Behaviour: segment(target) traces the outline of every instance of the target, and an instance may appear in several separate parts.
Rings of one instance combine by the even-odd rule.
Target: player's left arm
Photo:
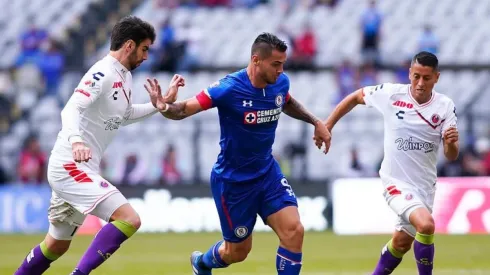
[[[450,103],[449,109],[446,116],[446,119],[442,127],[442,133],[444,149],[444,154],[447,159],[453,161],[457,159],[459,154],[459,134],[457,128],[457,120],[456,109],[453,102]]]
[[[149,117],[158,112],[158,109],[155,108],[151,102],[143,104],[135,104],[131,105],[131,108],[128,115],[122,124],[124,126],[137,122]]]
[[[330,148],[331,135],[329,131],[323,122],[304,107],[300,102],[295,99],[288,93],[283,109],[284,113],[291,117],[311,124],[315,126],[314,138],[316,141],[316,145],[320,150],[323,144],[325,142],[325,146],[324,153],[326,154]]]
[[[317,125],[315,124],[321,123],[321,120],[314,115],[310,112],[298,101],[288,94],[285,105],[284,104],[283,111],[284,113],[291,117],[311,124],[315,126]]]

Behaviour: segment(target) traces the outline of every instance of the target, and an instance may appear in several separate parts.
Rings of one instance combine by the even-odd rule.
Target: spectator
[[[45,180],[46,168],[46,158],[45,154],[41,150],[40,145],[36,136],[32,135],[26,139],[20,157],[18,167],[18,176],[21,182],[26,183],[35,183],[40,184]]]
[[[358,88],[369,86],[377,85],[378,82],[377,77],[377,72],[375,67],[373,63],[369,62],[363,65],[362,64],[359,74],[359,79]]]
[[[187,21],[182,29],[178,31],[177,35],[177,39],[183,47],[183,54],[178,63],[177,68],[177,72],[186,72],[194,69],[198,67],[199,63],[200,51],[202,47],[202,31],[197,27],[192,25],[191,21]]]
[[[48,33],[44,30],[39,28],[33,24],[27,31],[22,34],[20,39],[21,41],[21,52],[16,62],[16,66],[19,66],[23,64],[32,62],[37,64],[39,57],[40,49],[42,44],[48,37]]]
[[[405,59],[402,63],[395,71],[396,82],[406,84],[410,83],[409,80],[409,69],[411,65],[411,58],[409,59]]]
[[[314,59],[316,55],[317,51],[316,37],[310,24],[306,24],[304,29],[302,33],[297,36],[294,42],[294,46],[292,60],[291,65],[293,69],[312,69],[314,65]]]
[[[42,58],[40,61],[39,66],[44,78],[46,90],[45,95],[56,95],[58,91],[58,87],[61,79],[61,75],[63,71],[64,67],[64,56],[57,42],[53,40],[49,40],[46,45],[47,49],[42,53]]]
[[[163,184],[168,185],[173,185],[177,184],[181,182],[181,172],[180,174],[178,167],[177,169],[176,154],[175,149],[173,145],[168,145],[166,153],[163,160],[163,168],[162,175],[161,179]]]
[[[357,75],[357,71],[350,61],[348,59],[344,59],[340,66],[336,70],[335,74],[337,86],[339,87],[339,91],[338,96],[336,99],[335,105],[339,103],[346,96],[351,93],[355,91],[359,85],[357,83],[358,76]]]
[[[419,51],[426,51],[430,52],[434,54],[437,54],[439,49],[439,40],[436,35],[433,31],[431,27],[432,26],[427,25],[427,27],[426,25],[423,32],[422,32],[418,43],[419,47]]]
[[[377,9],[375,0],[371,0],[368,8],[364,12],[362,16],[361,22],[362,34],[362,51],[364,62],[373,62],[377,66],[379,62],[379,45],[381,33],[382,16],[379,10]]]

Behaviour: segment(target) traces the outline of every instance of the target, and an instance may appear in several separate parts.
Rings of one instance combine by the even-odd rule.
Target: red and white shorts
[[[58,161],[51,158],[48,167],[48,181],[52,189],[52,195],[48,212],[48,217],[51,224],[59,228],[50,228],[50,234],[56,239],[70,240],[78,227],[82,225],[86,215],[91,214],[108,222],[114,212],[121,206],[128,203],[127,199],[123,196],[117,188],[97,173],[93,171],[84,163],[76,163],[73,161]]]

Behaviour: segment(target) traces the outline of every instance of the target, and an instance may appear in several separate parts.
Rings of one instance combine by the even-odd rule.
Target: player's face
[[[286,52],[282,52],[275,50],[273,50],[271,55],[267,58],[263,60],[259,63],[259,71],[262,77],[266,83],[271,84],[275,83],[280,75],[284,70],[284,63],[286,62],[287,56]]]
[[[151,44],[151,39],[147,39],[143,41],[136,47],[134,47],[129,57],[130,64],[131,70],[134,70],[146,60],[147,61],[149,48]]]
[[[439,78],[440,73],[431,67],[422,65],[414,62],[410,69],[410,73],[409,77],[411,82],[411,88],[413,93],[419,97],[423,97],[430,96],[434,87],[437,82]]]

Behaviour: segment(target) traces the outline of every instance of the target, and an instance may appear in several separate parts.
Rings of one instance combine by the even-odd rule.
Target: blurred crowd
[[[0,69],[0,134],[6,134],[13,123],[27,116],[38,99],[47,95],[57,97],[59,84],[64,71],[65,59],[63,52],[63,45],[50,38],[47,31],[32,25],[21,34],[18,41],[22,50],[11,68]],[[369,5],[359,19],[360,52],[363,60],[353,60],[347,57],[334,69],[338,88],[336,99],[332,104],[336,104],[351,92],[361,87],[379,83],[377,73],[383,66],[379,49],[382,38],[383,14],[378,8],[376,1],[369,1]],[[151,50],[149,60],[143,64],[139,70],[177,72],[182,73],[206,68],[200,64],[200,44],[203,38],[198,26],[186,24],[178,28],[173,25],[171,18],[167,18],[158,28],[157,41]],[[462,152],[456,161],[440,163],[439,174],[443,176],[490,176],[490,132],[488,137],[481,137],[462,146]],[[286,70],[314,70],[318,45],[314,26],[306,22],[300,32],[293,33],[285,26],[280,26],[275,33],[289,45],[289,58]],[[0,183],[17,180],[26,183],[39,183],[46,180],[46,168],[48,153],[41,151],[35,132],[25,140],[23,148],[19,155],[16,173],[13,175],[0,166]],[[308,8],[318,5],[327,5],[333,9],[340,0],[181,0],[153,0],[156,9],[174,8],[178,6],[237,7],[253,7],[260,4],[273,4],[279,6],[285,12],[299,6]],[[133,185],[145,182],[145,169],[135,153],[126,157],[124,165],[111,172],[107,172],[103,162],[102,173],[111,177],[114,182]],[[160,176],[155,184],[174,185],[183,182],[175,149],[172,145],[168,145],[159,164],[155,168]],[[275,155],[282,167],[286,176],[290,175],[305,156],[305,148],[292,143]],[[352,148],[350,166],[342,173],[346,176],[368,177],[377,175],[376,167],[365,166],[360,158],[356,148]],[[429,24],[420,33],[415,51],[425,50],[437,54],[441,46],[438,37]],[[404,62],[394,69],[399,83],[408,83],[408,72],[411,57],[407,56]]]

